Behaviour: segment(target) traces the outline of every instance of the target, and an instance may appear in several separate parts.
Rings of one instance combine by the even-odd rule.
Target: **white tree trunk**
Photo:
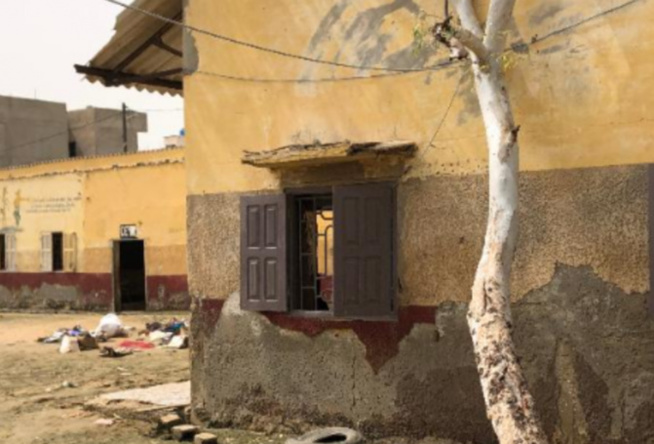
[[[488,417],[501,444],[540,444],[548,442],[534,409],[534,403],[515,352],[512,336],[512,320],[510,306],[510,274],[518,232],[518,182],[519,162],[518,129],[515,125],[499,57],[503,49],[505,29],[512,14],[514,0],[491,0],[484,36],[469,0],[459,0],[456,5],[464,30],[484,43],[487,53],[482,54],[472,49],[476,45],[464,45],[470,50],[476,90],[485,128],[489,153],[489,210],[484,246],[472,289],[472,297],[468,313],[468,321]]]

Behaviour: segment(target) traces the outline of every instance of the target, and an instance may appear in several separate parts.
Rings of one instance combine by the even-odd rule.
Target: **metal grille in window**
[[[297,234],[297,261],[298,276],[296,297],[293,304],[294,310],[311,311],[331,311],[333,304],[333,212],[331,195],[300,196],[296,198],[297,221],[298,225]]]

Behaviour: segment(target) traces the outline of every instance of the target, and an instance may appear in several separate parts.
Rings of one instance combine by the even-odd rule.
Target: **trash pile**
[[[147,323],[144,330],[137,332],[136,328],[124,326],[117,314],[109,313],[102,318],[94,331],[88,331],[78,325],[70,329],[61,327],[48,337],[39,338],[38,342],[46,344],[59,344],[59,351],[61,354],[100,349],[100,357],[120,358],[139,351],[149,350],[158,347],[164,347],[178,349],[188,348],[188,326],[185,320],[180,320],[173,318],[164,323],[158,322]],[[125,338],[116,345],[99,345],[106,342],[113,338]]]

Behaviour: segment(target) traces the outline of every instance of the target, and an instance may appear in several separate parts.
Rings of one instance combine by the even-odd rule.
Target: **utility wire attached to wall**
[[[326,83],[385,78],[414,73],[437,71],[459,64],[460,60],[446,60],[421,68],[403,68],[357,65],[312,58],[243,41],[200,28],[185,24],[176,20],[115,0],[103,0],[127,9],[133,10],[142,14],[185,29],[231,43],[283,56],[321,64],[363,70],[386,71],[386,74],[321,78],[315,79],[270,78],[246,77],[202,70],[185,72],[191,74],[195,73],[220,78],[225,80],[255,83]],[[517,48],[525,48],[581,26],[601,17],[618,11],[643,0],[631,0],[580,20],[572,24],[550,32],[542,36],[534,35],[528,43],[514,43],[510,45],[508,51]],[[444,6],[446,13],[449,13],[449,1],[446,0]]]
[[[104,0],[110,3],[129,9],[184,29],[208,36],[220,40],[240,46],[285,57],[314,63],[346,68],[361,70],[396,72],[420,72],[429,71],[429,68],[399,68],[365,65],[360,65],[337,62],[310,57],[260,45],[231,37],[190,25],[184,23],[144,9],[115,0]]]

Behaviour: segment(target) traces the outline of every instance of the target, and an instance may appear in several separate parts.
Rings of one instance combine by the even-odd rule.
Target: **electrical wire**
[[[456,85],[455,89],[441,118],[429,142],[423,151],[422,151],[420,159],[422,160],[428,151],[433,145],[444,124],[445,121],[448,116],[453,105],[455,99],[459,92],[461,86],[463,82],[466,72],[462,72]]]
[[[297,83],[301,84],[318,83],[330,83],[340,81],[351,81],[392,77],[407,74],[442,70],[460,63],[460,60],[445,60],[423,68],[391,68],[375,66],[353,65],[343,63],[311,58],[246,42],[189,25],[149,11],[115,0],[104,0],[106,1],[174,25],[215,38],[239,45],[288,57],[317,63],[363,70],[388,71],[389,73],[376,75],[360,76],[331,77],[312,79],[272,78],[245,77],[203,70],[189,71],[184,74],[191,74],[195,73],[233,81],[239,81],[253,83]],[[514,50],[518,47],[528,47],[569,31],[601,17],[625,8],[643,0],[630,0],[626,2],[593,15],[572,24],[548,33],[542,36],[534,35],[529,43],[515,43],[511,45],[509,50]]]
[[[294,59],[320,64],[360,70],[399,72],[421,72],[428,71],[430,68],[399,68],[363,65],[358,65],[332,61],[310,57],[260,45],[231,37],[190,25],[184,23],[156,13],[116,0],[104,0],[110,3],[129,9],[162,21],[182,28],[191,31],[234,44],[256,50]]]
[[[643,0],[630,0],[626,2],[593,15],[580,20],[572,24],[548,33],[542,36],[534,35],[529,43],[532,44],[539,43],[554,36],[565,33],[569,31],[585,24],[601,17],[618,11]]]
[[[201,70],[189,71],[185,74],[198,74],[220,78],[226,80],[239,81],[249,83],[287,83],[302,84],[325,83],[331,83],[345,81],[353,81],[374,79],[394,77],[424,72],[434,72],[451,67],[461,61],[457,60],[452,60],[446,59],[431,65],[422,71],[402,72],[393,72],[363,76],[328,77],[303,79],[291,78],[265,78],[237,76],[227,74]]]

